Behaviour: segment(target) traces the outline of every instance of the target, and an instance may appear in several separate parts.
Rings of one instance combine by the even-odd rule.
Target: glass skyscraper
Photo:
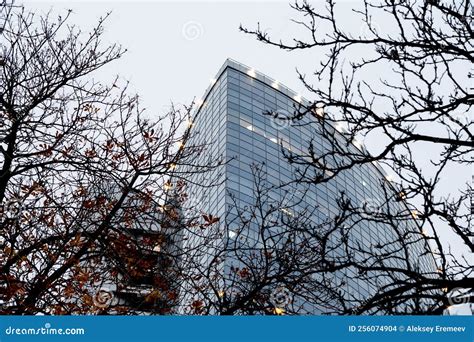
[[[200,102],[193,129],[198,133],[192,143],[205,146],[200,158],[216,159],[222,156],[229,162],[204,177],[213,177],[221,183],[208,189],[192,186],[189,193],[191,204],[200,210],[221,219],[222,238],[208,246],[207,256],[202,256],[202,266],[210,262],[220,248],[234,239],[242,238],[241,248],[258,249],[262,238],[258,222],[251,222],[246,225],[246,234],[238,232],[241,213],[240,209],[255,206],[255,164],[265,176],[265,183],[274,185],[265,196],[279,204],[279,211],[291,218],[303,212],[308,215],[307,227],[314,227],[335,217],[340,209],[337,201],[342,191],[354,204],[367,203],[371,206],[377,206],[377,201],[385,198],[380,186],[381,180],[386,182],[384,172],[379,166],[370,164],[352,168],[339,174],[329,182],[314,185],[291,183],[302,171],[300,167],[287,161],[284,154],[307,155],[310,141],[315,154],[322,154],[332,148],[321,135],[318,120],[307,115],[295,123],[274,117],[291,116],[299,106],[306,104],[304,99],[278,82],[250,68],[232,60],[226,60]],[[392,232],[379,223],[368,221],[352,230],[353,238],[360,243],[369,246],[395,238]],[[371,285],[352,278],[349,270],[345,272],[335,272],[334,279],[344,279],[346,290],[360,298],[366,297],[374,290]],[[304,297],[292,296],[293,312],[304,314],[324,313],[325,309],[313,303],[306,303]],[[432,259],[418,256],[424,254],[426,246],[418,244],[411,251],[413,259],[423,268],[433,269]],[[222,262],[222,273],[244,269],[231,253],[225,253]],[[184,242],[189,246],[196,242],[197,237],[191,237]],[[405,222],[409,227],[417,229],[413,220]],[[352,144],[346,148],[355,150],[363,147]],[[334,256],[344,251],[335,249]],[[198,184],[203,182],[197,178],[193,181]],[[335,137],[343,139],[344,135],[340,134]],[[392,206],[403,206],[399,202]],[[226,282],[225,276],[219,281]]]

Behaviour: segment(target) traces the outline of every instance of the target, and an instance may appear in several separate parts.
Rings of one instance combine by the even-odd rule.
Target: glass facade
[[[208,257],[203,256],[203,265],[212,258],[214,249],[237,236],[232,230],[232,222],[236,222],[240,208],[255,205],[255,181],[251,165],[259,165],[269,184],[280,185],[289,183],[303,170],[295,164],[289,164],[284,155],[288,153],[303,156],[308,154],[308,147],[311,142],[316,155],[332,149],[318,127],[318,121],[313,118],[303,118],[296,124],[264,114],[269,111],[286,116],[292,113],[304,100],[287,88],[262,74],[231,60],[227,60],[218,73],[216,80],[206,92],[204,100],[200,105],[194,125],[197,132],[194,143],[206,145],[200,159],[224,157],[230,162],[215,170],[212,176],[223,183],[205,191],[198,187],[191,187],[190,195],[203,211],[227,220],[221,240],[208,248]],[[293,216],[312,208],[308,226],[314,227],[335,217],[341,211],[337,201],[342,191],[354,203],[363,203],[369,199],[385,198],[380,185],[385,175],[375,165],[365,165],[344,171],[328,182],[315,185],[304,184],[272,187],[269,197],[280,202],[280,210],[289,216]],[[367,221],[353,229],[352,239],[366,246],[373,246],[381,242],[395,239],[393,231],[376,222]],[[362,299],[375,290],[371,286],[351,277],[351,270],[333,274],[335,278],[344,279],[348,292]],[[250,222],[242,245],[258,248],[260,235],[258,222]],[[308,314],[324,313],[324,309],[296,297],[292,302],[298,304],[297,313]],[[238,262],[229,254],[222,267],[222,271],[238,267]],[[428,258],[419,258],[420,267],[433,269],[432,260]],[[424,245],[418,245],[412,252],[414,257],[423,254]],[[195,237],[188,239],[188,244],[196,243]],[[396,210],[402,204],[394,203],[392,209]],[[407,221],[407,225],[415,227],[416,223]],[[335,249],[335,256],[344,251]],[[358,149],[353,144],[348,149]],[[195,183],[200,184],[200,180],[196,178]],[[393,258],[394,267],[398,261]]]

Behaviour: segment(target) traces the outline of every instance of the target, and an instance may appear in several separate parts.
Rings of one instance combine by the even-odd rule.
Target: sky
[[[272,37],[289,38],[299,33],[290,20],[296,16],[286,0],[268,1],[156,1],[62,1],[16,0],[18,4],[24,4],[29,9],[42,13],[65,14],[67,9],[74,10],[70,21],[85,30],[92,27],[100,17],[111,11],[106,27],[104,43],[119,43],[129,50],[123,58],[107,66],[95,75],[97,79],[108,79],[117,74],[130,82],[132,90],[140,94],[142,105],[147,108],[149,115],[164,115],[172,103],[188,105],[195,99],[200,98],[226,58],[232,58],[273,78],[307,98],[311,97],[297,78],[296,68],[309,74],[320,60],[312,51],[288,52],[262,44],[253,37],[238,31],[240,24],[253,29],[259,22]],[[472,168],[454,168],[450,178],[443,180],[446,191],[458,188],[471,180]],[[355,32],[362,30],[360,23],[354,20],[350,8],[358,1],[352,0],[338,1],[342,8],[341,15],[347,25]],[[374,18],[375,24],[385,29],[383,19]],[[377,146],[377,141],[365,141],[366,146]],[[323,6],[323,1],[312,1],[317,6]],[[458,242],[452,241],[455,250]],[[379,77],[379,75],[368,75],[368,77]]]
[[[295,72],[296,65],[301,66],[301,60],[296,59],[291,55],[277,49],[270,49],[249,36],[239,32],[238,28],[240,23],[253,27],[260,20],[271,28],[269,32],[277,36],[284,33],[290,24],[289,20],[292,13],[287,1],[270,2],[266,1],[251,2],[247,1],[238,2],[222,1],[217,2],[179,1],[168,2],[162,1],[79,1],[43,1],[29,0],[22,2],[30,8],[43,12],[51,11],[58,12],[69,7],[73,12],[72,21],[85,28],[94,25],[99,17],[112,10],[111,16],[106,24],[106,38],[111,42],[118,42],[128,49],[128,53],[120,60],[102,70],[104,75],[116,73],[127,79],[139,94],[145,106],[153,112],[163,113],[163,109],[168,107],[171,101],[178,104],[190,104],[193,99],[201,96],[225,60],[229,57],[269,75],[280,78],[282,83],[295,90],[302,89]]]

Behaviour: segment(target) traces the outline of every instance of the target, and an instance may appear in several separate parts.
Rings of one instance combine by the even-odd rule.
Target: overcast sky
[[[318,56],[310,51],[306,52],[290,53],[264,45],[250,36],[238,31],[240,23],[253,29],[259,21],[272,37],[288,38],[295,35],[295,26],[289,21],[296,14],[290,7],[287,0],[273,1],[121,1],[58,1],[18,0],[15,2],[25,4],[29,9],[41,12],[65,13],[66,8],[74,11],[70,21],[85,29],[92,27],[100,16],[112,10],[111,16],[106,24],[106,42],[118,42],[128,49],[128,53],[121,59],[105,68],[97,74],[97,78],[107,79],[117,74],[130,81],[133,90],[140,94],[143,104],[151,114],[164,114],[172,101],[178,104],[189,104],[193,99],[201,96],[227,57],[232,58],[270,76],[297,92],[311,99],[304,90],[296,75],[295,68],[310,73],[319,62]],[[470,180],[473,171],[468,167],[453,169],[451,179],[445,179],[444,189],[457,189]],[[346,23],[354,30],[361,30],[361,22],[355,21],[350,9],[357,1],[346,0],[337,2],[343,9],[342,15]],[[378,141],[366,141],[370,151],[370,145],[376,146]],[[382,20],[375,24],[385,28]],[[321,6],[323,1],[313,1],[316,5]],[[367,77],[379,77],[379,75],[367,75]]]
[[[270,2],[266,1],[251,2],[247,1],[237,2],[221,1],[217,2],[179,1],[168,2],[162,1],[79,1],[44,1],[28,0],[23,2],[31,9],[35,9],[46,12],[52,9],[55,13],[66,8],[71,8],[74,13],[72,21],[83,27],[89,27],[96,23],[98,17],[111,10],[112,14],[106,25],[107,32],[106,36],[111,42],[117,41],[129,50],[127,54],[108,68],[103,70],[104,74],[117,73],[131,81],[134,88],[141,96],[146,107],[154,111],[160,111],[172,101],[176,103],[190,103],[194,97],[200,97],[227,57],[235,59],[275,78],[280,79],[282,83],[297,91],[303,89],[296,78],[295,67],[309,61],[303,61],[288,53],[275,49],[270,49],[249,36],[239,32],[238,28],[240,23],[254,27],[259,20],[272,29],[268,31],[277,36],[283,34],[290,24],[289,19],[292,14],[287,1]]]

